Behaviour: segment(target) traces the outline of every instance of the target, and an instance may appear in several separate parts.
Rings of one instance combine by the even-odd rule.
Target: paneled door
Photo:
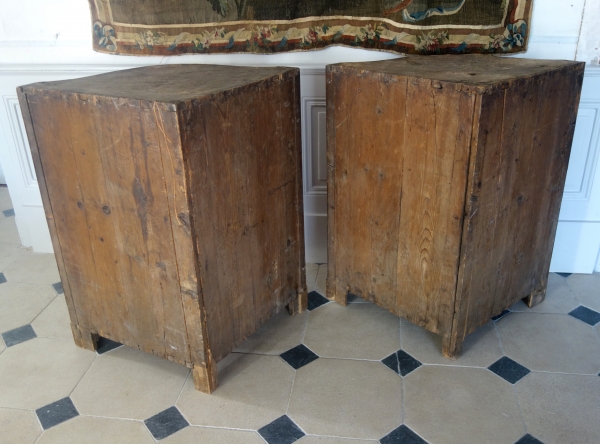
[[[600,249],[600,89],[600,69],[588,68],[585,75],[580,105],[571,155],[551,265],[551,272],[590,273],[595,269],[600,271],[599,253]]]

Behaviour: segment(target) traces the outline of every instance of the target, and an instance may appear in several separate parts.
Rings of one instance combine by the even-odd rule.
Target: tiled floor
[[[308,265],[307,277],[310,293],[310,310],[293,318],[281,312],[219,365],[219,387],[211,396],[196,391],[187,368],[105,340],[98,353],[76,348],[71,337],[67,310],[53,256],[36,254],[20,247],[6,188],[0,188],[0,379],[0,443],[111,443],[218,443],[381,444],[407,443],[600,444],[600,275],[550,275],[547,300],[531,310],[520,302],[467,338],[461,358],[453,362],[442,357],[440,338],[356,297],[345,309],[323,298],[327,265]]]

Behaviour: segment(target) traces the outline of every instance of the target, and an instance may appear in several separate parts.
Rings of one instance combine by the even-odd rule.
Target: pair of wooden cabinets
[[[306,308],[302,190],[299,70],[291,68],[173,65],[141,68],[73,80],[28,85],[19,89],[20,101],[77,345],[94,350],[99,335],[192,367],[197,389],[210,393],[216,386],[216,363],[284,306],[293,314]],[[331,65],[327,70],[329,266],[327,296],[345,305],[348,292],[358,294],[443,336],[445,354],[455,357],[466,334],[522,297],[532,305],[543,299],[582,79],[583,64],[476,56],[435,56],[356,64]]]

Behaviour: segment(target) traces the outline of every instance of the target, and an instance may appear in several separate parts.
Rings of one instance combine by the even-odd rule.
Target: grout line
[[[521,417],[524,426],[525,434],[529,433],[528,432],[527,424],[520,404],[519,399],[516,388],[516,384],[512,384],[513,386],[513,391],[515,398]]]
[[[502,342],[498,329],[496,322],[494,320],[494,327],[499,344],[501,352],[502,352],[503,356],[507,356],[506,355]]]
[[[589,373],[591,374],[583,373],[562,372],[554,371],[534,370],[530,370],[531,373],[555,374],[558,375],[565,375],[586,376],[596,376],[599,374],[597,373]]]
[[[209,429],[224,430],[230,430],[248,432],[257,432],[257,430],[251,429],[237,428],[233,427],[215,426],[204,425],[190,424],[189,428],[190,427]]]
[[[401,424],[405,424],[406,417],[405,416],[405,396],[404,379],[405,378],[400,375],[399,374],[401,381]],[[403,350],[402,330],[402,326],[403,318],[399,317],[399,330],[400,346],[400,350]],[[383,435],[387,437],[387,434]],[[391,431],[387,433],[391,433]]]
[[[353,440],[357,441],[366,442],[364,441],[378,443],[379,441],[378,439],[370,438],[359,438],[342,436],[332,435],[326,435],[320,434],[322,435],[312,434],[306,433],[306,436],[313,437],[319,437],[332,438],[348,440]],[[390,431],[390,432],[394,430],[395,430],[395,428]],[[386,436],[387,434],[383,435]]]
[[[69,399],[70,398],[75,390],[79,385],[80,383],[90,370],[92,366],[93,366],[99,355],[96,353],[94,353],[94,359],[88,368],[84,373],[75,386],[68,395]],[[71,400],[75,406],[75,402],[71,399]],[[75,408],[77,409],[76,405]]]
[[[145,421],[141,420],[132,418],[125,418],[113,416],[109,416],[90,414],[81,414],[78,416],[84,417],[97,418],[104,419],[119,420],[126,421],[130,421],[142,423]]]
[[[286,408],[285,414],[288,415],[289,409],[289,407],[291,403],[291,399],[295,383],[295,381],[297,374],[297,370],[294,370],[294,377],[293,377],[289,395],[288,402]]]
[[[49,306],[58,296],[56,293],[55,296],[49,301],[47,305],[45,305],[43,309],[27,324],[25,325],[30,325],[46,310]],[[33,329],[33,326],[32,327]],[[35,332],[35,329],[34,330]],[[37,336],[37,333],[36,334]]]
[[[187,376],[184,382],[177,398],[173,405],[176,406],[177,406],[177,402],[178,402],[187,383],[191,375],[192,375],[193,369],[189,369],[188,375]],[[183,416],[183,413],[182,414]],[[187,418],[186,419],[187,421]]]
[[[306,319],[307,317],[306,322],[304,327],[302,336],[300,344],[304,344],[308,328],[308,326],[310,319],[310,312],[307,308],[306,313],[307,311]]]

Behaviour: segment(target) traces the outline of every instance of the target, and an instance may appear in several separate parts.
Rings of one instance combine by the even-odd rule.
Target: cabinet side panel
[[[407,85],[407,100],[404,124],[404,170],[402,187],[403,193],[400,211],[400,241],[399,246],[397,311],[409,313],[408,319],[433,331],[443,334],[450,334],[454,307],[466,189],[475,95],[454,89],[451,85],[434,84],[430,80],[410,79]]]
[[[170,208],[164,176],[161,150],[159,145],[161,134],[156,123],[155,109],[148,103],[122,99],[93,98],[94,119],[98,135],[97,147],[104,174],[105,193],[108,201],[103,211],[109,213],[114,229],[114,241],[116,246],[121,279],[124,294],[120,302],[113,310],[127,317],[124,335],[125,342],[151,353],[183,363],[189,363],[189,350],[180,290],[176,256],[170,216]]]
[[[143,109],[138,102],[47,92],[42,95],[29,97],[36,119],[46,123],[35,127],[40,143],[40,153],[55,217],[66,270],[81,329],[94,333],[181,363],[190,362],[184,322],[162,165],[152,110],[147,107]]]
[[[73,299],[69,281],[66,272],[65,263],[52,208],[45,177],[44,168],[41,161],[38,145],[30,108],[26,94],[21,87],[17,89],[20,106],[32,156],[33,161],[42,199],[45,215],[47,221],[59,272],[62,282],[70,318],[72,325],[77,326],[78,324],[77,313]]]
[[[304,246],[299,229],[302,210],[298,187],[301,186],[297,127],[298,109],[297,90],[293,71],[280,76],[223,93],[201,101],[193,101],[182,116],[182,140],[186,165],[189,174],[192,211],[192,224],[195,230],[203,299],[208,333],[207,340],[214,360],[218,361],[274,314],[290,302],[305,285],[302,279],[303,260],[298,250]]]
[[[376,75],[338,68],[340,73],[332,73],[334,116],[329,128],[334,130],[335,142],[330,144],[335,163],[332,173],[335,181],[335,207],[329,210],[334,213],[333,228],[335,240],[331,253],[335,262],[334,275],[330,272],[330,287],[334,281],[337,289],[348,289],[434,332],[450,332],[456,284],[474,101],[473,95],[424,80],[396,76]]]
[[[404,117],[406,98],[406,78],[375,76],[367,73],[363,75],[341,71],[329,72],[330,79],[328,87],[328,112],[334,112],[329,118],[328,139],[328,157],[332,159],[329,179],[330,195],[334,194],[334,201],[329,203],[329,229],[331,238],[328,258],[335,265],[328,270],[329,278],[328,284],[344,302],[346,292],[357,294],[395,312],[396,302],[400,210],[402,194],[404,143]]]
[[[201,291],[197,268],[196,253],[194,247],[194,234],[191,222],[189,205],[188,184],[181,146],[180,129],[177,113],[154,105],[153,110],[161,151],[165,184],[167,192],[168,203],[179,277],[179,283],[183,305],[187,335],[187,339],[189,344],[191,364],[206,364],[203,324],[201,313]]]
[[[483,97],[476,144],[477,156],[467,200],[463,263],[466,271],[459,292],[467,296],[460,311],[469,317],[459,325],[457,333],[464,336],[520,299],[530,295],[544,295],[572,141],[582,79],[581,66],[573,65],[549,73],[512,82],[504,92],[496,92]]]
[[[74,145],[80,142],[76,133],[85,133],[84,125],[91,120],[90,114],[73,117],[78,112],[69,109],[68,100],[59,95],[40,91],[28,94],[28,100],[38,144],[41,164],[43,168],[49,198],[55,218],[57,237],[61,247],[65,272],[69,285],[78,321],[77,327],[88,332],[107,332],[113,319],[107,319],[105,312],[105,281],[98,276],[89,226],[89,210],[94,206],[90,201],[91,196],[85,196],[80,179],[91,179],[88,174],[80,175],[79,167],[76,160],[77,154],[81,157],[81,146],[78,151]],[[122,322],[116,322],[112,333],[121,336]]]

